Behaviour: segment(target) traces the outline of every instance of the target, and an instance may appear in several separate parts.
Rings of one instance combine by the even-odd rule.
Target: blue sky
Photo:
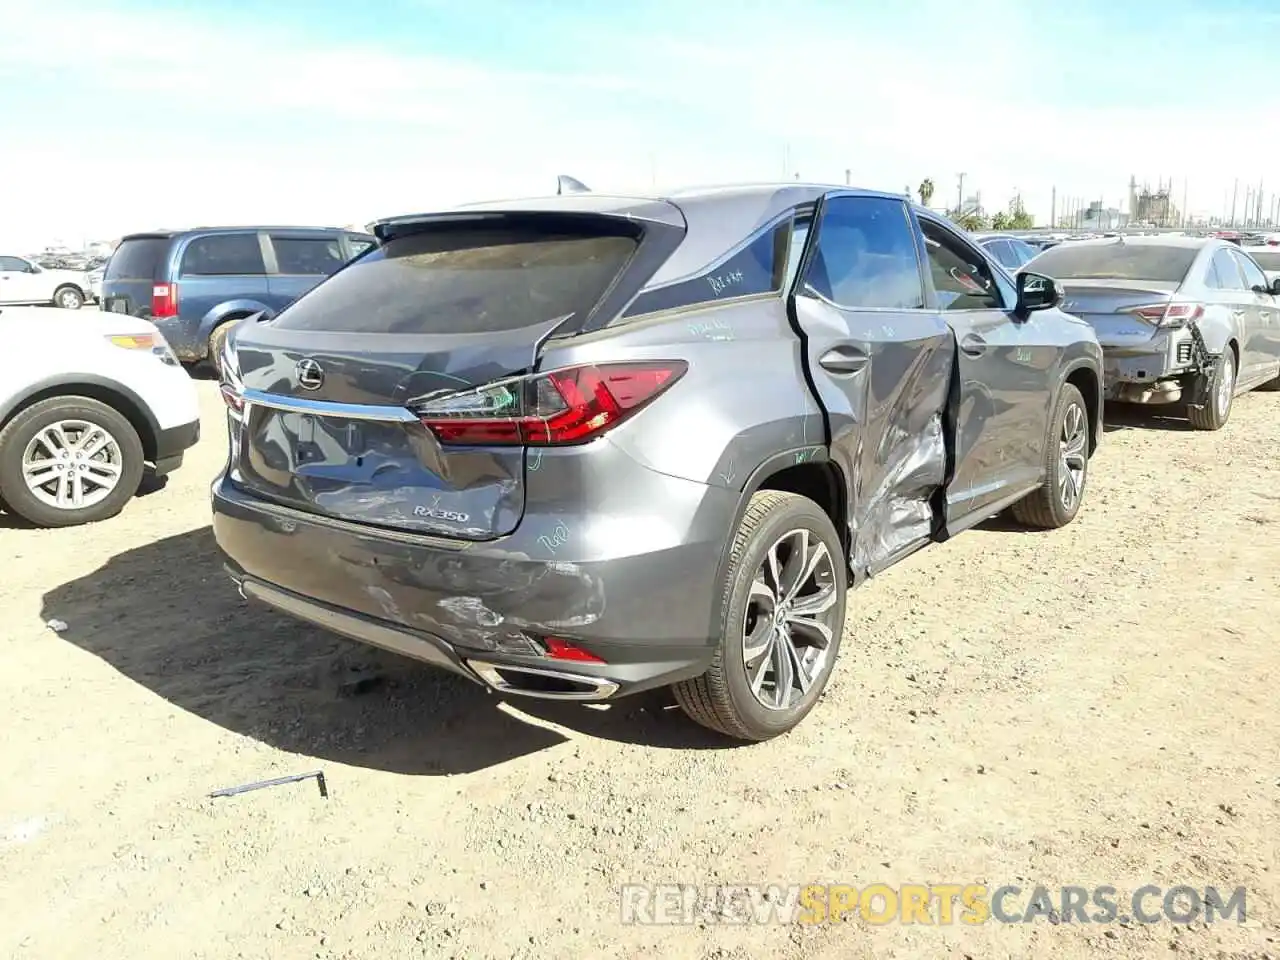
[[[931,176],[941,199],[954,196],[958,171],[989,207],[1003,205],[1016,189],[1043,220],[1056,185],[1060,208],[1071,196],[1121,204],[1129,176],[1174,178],[1178,198],[1186,181],[1192,210],[1220,213],[1237,177],[1244,183],[1280,191],[1280,127],[1267,83],[1280,45],[1280,0],[1078,0],[859,2],[852,0],[617,0],[611,5],[572,0],[311,0],[196,0],[179,5],[130,0],[0,0],[0,88],[10,91],[0,122],[0,244],[72,243],[152,226],[220,222],[354,222],[479,198],[546,192],[558,173],[572,173],[596,189],[643,190],[692,183],[789,178],[844,182],[897,190]]]

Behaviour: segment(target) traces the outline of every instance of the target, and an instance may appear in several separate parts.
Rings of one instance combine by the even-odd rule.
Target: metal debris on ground
[[[312,778],[316,779],[321,797],[327,799],[329,795],[325,778],[323,771],[312,771],[312,772],[276,778],[220,789],[209,794],[210,798],[228,797],[264,788],[298,782]]]

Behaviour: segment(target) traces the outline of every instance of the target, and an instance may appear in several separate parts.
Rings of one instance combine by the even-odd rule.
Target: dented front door
[[[913,229],[903,203],[893,198],[840,195],[825,200],[794,298],[796,319],[805,333],[809,368],[829,421],[831,454],[849,481],[850,568],[858,575],[871,575],[888,565],[901,553],[931,538],[935,522],[933,507],[947,470],[943,418],[954,355],[953,335],[937,310],[925,309],[921,273]]]

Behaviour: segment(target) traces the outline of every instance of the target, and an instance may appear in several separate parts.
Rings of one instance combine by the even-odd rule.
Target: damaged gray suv
[[[1091,326],[1059,311],[1056,282],[1025,271],[1014,280],[957,227],[899,196],[837,187],[791,184],[704,189],[655,198],[618,198],[583,192],[389,219],[376,225],[378,244],[269,321],[237,325],[220,362],[231,437],[229,462],[213,488],[214,532],[243,596],[345,635],[456,672],[501,694],[599,702],[666,685],[692,719],[738,740],[763,740],[794,728],[822,695],[840,650],[848,589],[917,550],[1006,510],[1031,527],[1058,528],[1076,517],[1100,431],[1102,354]]]

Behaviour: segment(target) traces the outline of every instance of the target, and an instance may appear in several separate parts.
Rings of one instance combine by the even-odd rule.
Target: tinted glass
[[[374,241],[367,238],[348,235],[348,243],[351,253],[351,258],[358,256],[374,245]]]
[[[163,238],[125,239],[117,248],[108,261],[104,274],[104,281],[121,280],[141,280],[152,281],[162,279],[162,266],[169,248],[170,240]]]
[[[1011,269],[1016,267],[1016,260],[1008,241],[1002,239],[983,241],[984,248],[999,262],[1004,266]]]
[[[1036,255],[1038,251],[1029,244],[1020,240],[1014,239],[1009,241],[1010,247],[1014,255],[1015,261],[1015,267],[1021,267]]]
[[[1251,289],[1258,289],[1265,290],[1269,289],[1269,284],[1265,275],[1256,263],[1247,256],[1235,252],[1234,257],[1239,263],[1244,274],[1246,286]]]
[[[16,271],[21,272],[27,270],[29,266],[27,262],[18,258],[12,257],[0,257],[0,271]]]
[[[922,221],[922,229],[925,235],[929,261],[930,273],[940,306],[944,310],[1004,309],[1004,302],[992,271],[986,262],[958,238],[939,226],[928,221]]]
[[[194,239],[187,246],[182,258],[182,274],[188,276],[236,276],[265,274],[265,268],[258,236],[251,234],[236,234],[214,235]]]
[[[903,203],[895,200],[863,197],[838,197],[826,203],[818,228],[817,246],[805,277],[805,287],[843,307],[854,309],[915,309],[924,307],[923,293],[914,234]]]
[[[1035,270],[1057,279],[1113,279],[1181,283],[1199,251],[1194,247],[1113,242],[1105,243],[1091,243],[1087,242],[1062,243],[1037,256]]]
[[[1230,251],[1224,248],[1217,251],[1213,256],[1211,264],[1211,279],[1216,282],[1211,284],[1219,289],[1228,290],[1244,290],[1245,286],[1237,264],[1237,259],[1232,256]]]
[[[1280,248],[1263,250],[1257,249],[1251,249],[1249,252],[1254,261],[1265,271],[1280,271]]]
[[[596,304],[635,251],[635,239],[623,236],[555,234],[534,230],[493,229],[481,231],[470,228],[434,231],[392,240],[325,281],[279,314],[274,323],[281,328],[342,332],[389,333],[457,333],[496,332],[523,328],[568,315],[586,315]]]
[[[767,228],[752,238],[740,249],[694,278],[645,292],[638,297],[626,315],[631,316],[702,304],[730,298],[769,293],[780,289],[792,226],[788,222]]]
[[[272,242],[275,250],[278,272],[282,274],[299,275],[330,275],[342,266],[345,260],[339,239],[335,237],[327,239],[313,238],[286,238],[272,236]]]

